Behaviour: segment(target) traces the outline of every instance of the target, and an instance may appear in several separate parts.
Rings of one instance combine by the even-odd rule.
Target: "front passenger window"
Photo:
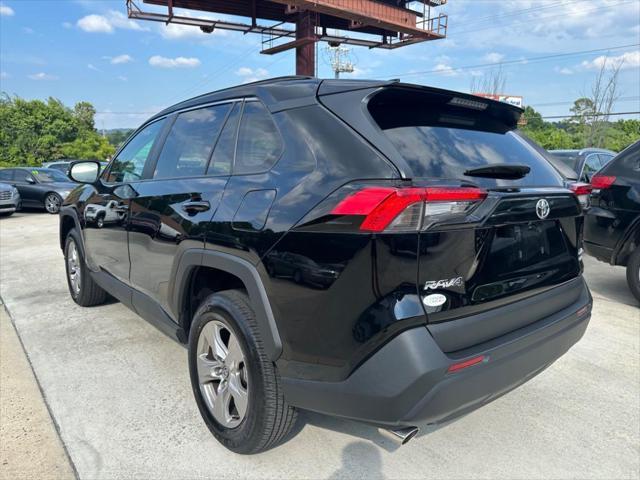
[[[594,173],[600,169],[600,165],[598,157],[596,154],[591,154],[586,158],[583,170],[581,181],[589,183]]]
[[[142,130],[122,149],[114,160],[107,176],[106,181],[110,183],[128,182],[140,180],[142,176],[145,165],[149,159],[152,148],[164,125],[165,118],[149,125]]]

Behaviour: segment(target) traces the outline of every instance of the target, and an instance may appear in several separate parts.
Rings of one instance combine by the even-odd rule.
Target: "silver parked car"
[[[21,205],[21,198],[17,188],[9,184],[4,183],[0,183],[0,216],[8,216],[12,215],[15,211],[19,209]]]

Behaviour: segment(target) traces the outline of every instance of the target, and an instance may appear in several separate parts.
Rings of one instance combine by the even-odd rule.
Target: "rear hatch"
[[[515,132],[520,110],[510,106],[454,92],[399,84],[389,84],[382,87],[336,92],[336,88],[320,89],[320,101],[362,135],[397,166],[405,184],[383,202],[396,205],[403,198],[403,212],[384,231],[414,230],[419,239],[416,255],[416,287],[429,321],[428,327],[445,351],[452,352],[489,340],[539,320],[570,306],[580,294],[576,278],[581,274],[580,249],[582,225],[581,208],[575,195],[563,187],[563,178],[535,149]],[[563,295],[547,294],[545,303],[518,314],[501,315],[500,310],[520,301],[530,305],[531,297],[554,289]],[[485,318],[490,312],[493,317],[483,328],[470,327],[469,318]]]

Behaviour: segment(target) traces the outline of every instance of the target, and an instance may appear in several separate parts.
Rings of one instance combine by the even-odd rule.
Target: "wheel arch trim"
[[[74,226],[78,232],[80,239],[80,243],[79,247],[84,258],[86,258],[84,244],[84,238],[82,232],[82,230],[77,211],[71,206],[61,206],[59,214],[60,218],[59,227],[59,240],[61,249],[64,250],[65,246],[65,236],[63,236],[63,227],[65,218],[70,218],[74,221]]]
[[[189,294],[190,276],[197,267],[208,267],[220,270],[238,277],[246,287],[251,306],[255,314],[261,339],[269,360],[276,361],[282,353],[282,343],[272,309],[264,286],[256,267],[248,261],[229,254],[202,249],[190,249],[183,252],[177,267],[174,288],[171,294],[172,308],[175,312],[183,312],[185,303]],[[185,318],[181,315],[180,323],[184,326]]]

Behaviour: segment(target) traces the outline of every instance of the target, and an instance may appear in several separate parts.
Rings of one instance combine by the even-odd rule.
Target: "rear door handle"
[[[182,208],[185,212],[189,213],[204,212],[210,210],[210,203],[207,201],[192,201],[183,203]]]

